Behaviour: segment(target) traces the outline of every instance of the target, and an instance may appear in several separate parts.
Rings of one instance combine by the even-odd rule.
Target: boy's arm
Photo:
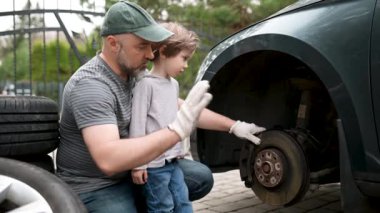
[[[203,109],[199,117],[197,125],[198,128],[206,129],[211,130],[228,132],[232,126],[236,121],[235,121],[230,118],[220,114],[212,111],[206,108],[204,109]],[[181,106],[183,102],[182,98],[178,100],[179,106]]]
[[[197,127],[199,128],[218,131],[222,131],[232,133],[236,136],[242,139],[246,139],[255,144],[258,145],[260,144],[260,139],[254,135],[266,130],[265,128],[258,126],[253,123],[248,123],[241,121],[235,121],[228,117],[212,111],[206,108],[202,110],[202,111],[198,120]],[[179,105],[183,104],[183,100],[179,99]]]
[[[146,130],[148,111],[151,100],[152,95],[151,88],[148,81],[142,80],[138,82],[133,90],[133,94],[131,114],[131,120],[129,130],[129,134],[130,138],[145,136],[147,134]],[[144,165],[134,168],[138,170],[146,169],[148,165]]]

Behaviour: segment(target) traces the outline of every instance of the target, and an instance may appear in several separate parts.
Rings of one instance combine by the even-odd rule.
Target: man
[[[128,128],[131,116],[131,109],[132,89],[134,85],[136,75],[146,69],[147,62],[153,58],[152,43],[163,41],[173,34],[157,24],[149,14],[138,5],[125,1],[120,1],[113,5],[106,14],[101,31],[103,39],[103,47],[101,53],[96,56],[80,68],[70,79],[64,88],[62,112],[60,124],[61,142],[58,148],[57,159],[57,175],[71,186],[74,191],[78,193],[89,212],[136,212],[129,170],[147,163],[160,155],[179,141],[189,136],[195,125],[202,128],[224,131],[229,131],[242,138],[248,138],[258,145],[259,139],[252,135],[263,130],[263,128],[241,122],[237,122],[208,110],[204,109],[211,99],[211,95],[207,92],[209,85],[204,80],[193,87],[185,101],[181,101],[181,105],[176,118],[168,127],[143,137],[137,138],[129,138]],[[211,190],[213,182],[210,170],[198,162],[187,160],[180,160],[180,165],[183,170],[190,198],[197,199],[205,195]]]

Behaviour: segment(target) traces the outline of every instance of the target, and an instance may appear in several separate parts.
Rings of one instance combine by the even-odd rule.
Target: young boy
[[[192,56],[198,45],[199,39],[195,33],[186,29],[178,23],[171,22],[162,24],[165,28],[174,33],[173,35],[163,42],[155,53],[155,57],[153,61],[153,66],[150,73],[145,75],[137,82],[133,92],[133,97],[138,97],[132,101],[132,115],[130,127],[130,137],[137,137],[145,135],[168,126],[175,119],[178,108],[179,87],[178,83],[174,78],[183,72],[188,66],[188,61]],[[132,179],[135,184],[144,184],[143,189],[146,200],[148,212],[178,212],[182,213],[193,212],[191,203],[188,197],[188,190],[185,183],[182,171],[177,164],[176,159],[185,155],[185,150],[184,143],[180,142],[165,153],[147,165],[132,170]]]

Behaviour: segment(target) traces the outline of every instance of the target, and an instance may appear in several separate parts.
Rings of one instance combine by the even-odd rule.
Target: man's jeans
[[[91,192],[83,193],[79,195],[84,204],[87,208],[89,212],[106,213],[113,212],[111,213],[125,212],[132,213],[136,212],[135,200],[139,208],[139,212],[145,212],[143,205],[143,198],[139,196],[142,193],[137,190],[137,194],[133,194],[133,188],[140,188],[128,181],[123,181],[121,183]],[[210,169],[206,166],[199,162],[186,159],[179,159],[177,161],[184,174],[185,182],[188,188],[190,201],[193,201],[202,198],[210,192],[213,186],[213,177]],[[135,195],[137,199],[133,199]]]
[[[80,198],[86,207],[89,213],[93,212],[100,213],[123,213],[121,212],[135,213],[137,212],[134,200],[133,189],[132,191],[133,185],[130,181],[123,181],[119,183],[108,187],[107,187],[91,192],[79,194]]]
[[[143,189],[147,204],[147,208],[148,212],[153,213],[166,213],[170,212],[185,213],[193,213],[191,202],[189,201],[187,188],[185,184],[183,175],[182,171],[178,165],[175,159],[174,161],[170,162],[166,162],[164,166],[156,168],[148,168],[148,179],[147,183],[143,185]]]
[[[199,162],[191,160],[185,159],[179,159],[177,161],[180,168],[182,169],[187,187],[189,192],[189,197],[190,201],[192,201],[200,199],[207,195],[211,190],[213,186],[214,182],[213,178],[212,173],[209,168],[205,165]]]

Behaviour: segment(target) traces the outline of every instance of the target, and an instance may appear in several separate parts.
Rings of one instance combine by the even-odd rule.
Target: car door
[[[371,41],[371,72],[372,92],[373,100],[375,117],[377,129],[378,138],[379,138],[380,132],[380,76],[380,1],[378,0],[377,0],[373,22],[372,34]],[[380,143],[379,141],[378,139],[378,143]]]

